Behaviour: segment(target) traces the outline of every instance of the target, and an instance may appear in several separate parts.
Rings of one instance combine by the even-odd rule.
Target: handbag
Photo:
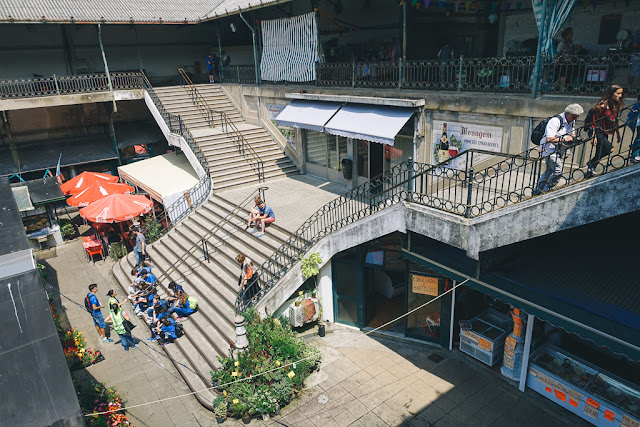
[[[137,325],[134,324],[130,321],[126,319],[125,318],[123,324],[127,332],[131,332]]]

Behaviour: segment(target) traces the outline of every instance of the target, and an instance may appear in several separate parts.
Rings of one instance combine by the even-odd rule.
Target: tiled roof
[[[273,4],[286,2],[291,0],[190,0],[186,1],[166,0],[50,0],[0,0],[0,22],[58,22],[95,23],[99,22],[116,23],[142,22],[151,23],[193,23],[213,19],[247,10],[259,8]]]

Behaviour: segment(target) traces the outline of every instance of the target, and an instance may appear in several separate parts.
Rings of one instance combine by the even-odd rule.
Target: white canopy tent
[[[198,176],[191,166],[187,158],[182,154],[170,153],[118,167],[120,177],[128,183],[144,190],[155,200],[162,203],[166,208],[187,192],[199,182]]]

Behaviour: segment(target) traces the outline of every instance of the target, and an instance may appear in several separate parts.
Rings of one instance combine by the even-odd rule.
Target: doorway
[[[337,322],[359,327],[362,323],[363,319],[363,308],[361,303],[362,287],[362,269],[358,257],[359,250],[355,248],[347,251],[342,256],[334,258],[332,262],[332,278],[334,286],[334,317]]]

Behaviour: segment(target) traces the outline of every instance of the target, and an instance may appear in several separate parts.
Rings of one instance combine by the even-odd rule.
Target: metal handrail
[[[223,218],[210,230],[202,237],[188,250],[170,266],[158,277],[158,281],[160,281],[167,277],[180,266],[185,263],[187,259],[195,253],[198,249],[202,248],[203,252],[203,258],[209,263],[208,240],[225,225],[230,223],[231,220],[236,217],[247,204],[255,199],[255,196],[259,195],[263,201],[264,199],[264,193],[269,187],[260,187],[251,193]]]
[[[141,69],[140,76],[142,86],[147,92],[171,133],[178,134],[184,139],[203,169],[204,175],[195,186],[177,200],[167,207],[165,207],[165,212],[160,221],[164,229],[162,235],[167,232],[180,221],[199,206],[207,199],[211,189],[211,182],[209,170],[209,165],[203,153],[180,116],[170,113],[166,109],[144,73]]]
[[[536,196],[536,190],[543,175],[546,159],[538,146],[519,154],[497,153],[491,151],[472,149],[435,165],[414,162],[410,159],[397,165],[392,169],[349,191],[323,206],[305,221],[256,272],[256,279],[240,292],[236,301],[236,310],[241,311],[260,300],[298,261],[306,253],[325,236],[365,217],[401,202],[410,202],[449,212],[467,218],[475,217]],[[562,159],[564,173],[553,184],[558,188],[573,185],[588,178],[584,170],[585,159],[596,152],[593,146],[587,154],[592,137],[586,134],[587,125],[577,129],[578,137],[575,142],[565,144]],[[602,175],[629,165],[629,151],[622,151],[622,143],[616,152],[610,154],[606,164],[599,163],[595,174]],[[628,128],[623,120],[617,129],[622,130],[621,141],[633,140],[636,136],[637,129],[625,135]]]
[[[252,166],[258,177],[258,182],[264,182],[264,163],[253,147],[249,144],[233,122],[224,111],[213,110],[199,92],[183,68],[179,68],[178,71],[181,78],[181,86],[190,94],[192,101],[200,111],[204,114],[210,127],[215,127],[214,118],[215,115],[220,115],[221,121],[222,132],[234,134],[232,140],[237,146],[239,151]]]

